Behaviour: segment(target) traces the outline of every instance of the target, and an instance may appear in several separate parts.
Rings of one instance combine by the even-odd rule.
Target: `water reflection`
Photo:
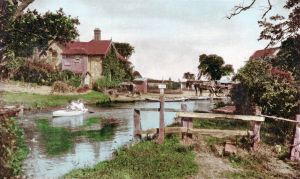
[[[75,128],[83,125],[84,117],[83,115],[78,115],[76,116],[70,116],[60,117],[56,117],[52,119],[52,124],[54,127],[58,127]]]
[[[73,142],[71,149],[57,156],[51,156],[46,154],[46,151],[42,138],[38,129],[34,129],[34,136],[37,140],[37,142],[33,142],[29,141],[31,150],[30,156],[24,163],[25,174],[33,178],[57,177],[61,176],[75,168],[80,168],[94,165],[100,161],[106,160],[110,158],[113,151],[123,145],[130,142],[133,137],[133,108],[158,108],[160,103],[154,102],[151,103],[141,102],[140,103],[122,104],[117,104],[111,108],[101,108],[93,106],[88,106],[89,110],[95,112],[92,114],[87,114],[81,118],[54,118],[52,121],[51,113],[43,113],[26,116],[27,119],[31,120],[39,118],[45,118],[49,119],[54,127],[66,127],[75,128],[83,124],[86,119],[90,117],[94,117],[113,118],[121,121],[121,125],[114,128],[114,130],[106,129],[98,132],[101,137],[97,138],[93,137],[95,133],[88,133],[82,134],[77,133],[76,138]],[[187,104],[188,111],[207,111],[211,109],[212,105],[209,101],[190,101],[188,102],[171,102],[165,103],[165,107],[168,108],[180,109],[182,103]],[[159,127],[159,112],[141,112],[141,124],[143,130]],[[172,123],[174,119],[175,113],[167,112],[165,115],[165,124],[167,125]],[[87,136],[82,138],[77,136]]]

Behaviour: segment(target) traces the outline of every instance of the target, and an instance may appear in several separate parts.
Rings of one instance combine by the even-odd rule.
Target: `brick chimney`
[[[94,33],[94,40],[98,41],[101,40],[101,30],[99,28],[95,28]]]

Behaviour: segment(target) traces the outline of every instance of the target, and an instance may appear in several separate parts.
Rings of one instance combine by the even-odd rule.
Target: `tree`
[[[199,58],[199,63],[200,63],[198,67],[199,71],[199,75],[200,77],[203,75],[207,76],[210,80],[215,80],[213,81],[220,80],[222,76],[228,75],[234,72],[233,67],[230,65],[225,65],[224,62],[223,58],[217,55],[211,55],[202,54]]]
[[[283,9],[287,10],[289,13],[287,17],[278,14],[274,15],[271,15],[268,21],[266,17],[268,13],[272,10],[273,6],[271,0],[265,0],[265,1],[268,5],[262,16],[262,20],[258,22],[260,27],[264,28],[263,29],[260,35],[260,40],[262,39],[269,40],[269,45],[274,45],[279,42],[281,42],[289,38],[294,38],[299,36],[300,24],[300,5],[299,0],[285,0],[285,5],[284,3]],[[251,2],[247,5],[241,4],[234,6],[231,13],[226,17],[229,19],[239,14],[252,8],[258,1],[259,0],[251,0]]]
[[[300,37],[296,38],[289,38],[283,42],[282,43],[280,49],[280,50],[275,58],[272,58],[271,61],[272,65],[286,71],[290,71],[296,80],[300,80]]]
[[[189,72],[185,72],[187,73],[184,73],[183,78],[189,80],[195,80],[195,74]]]
[[[10,26],[8,31],[9,35],[9,38],[5,39],[7,48],[15,52],[16,56],[22,56],[24,57],[31,56],[35,47],[41,50],[40,56],[45,54],[46,51],[54,42],[62,44],[65,44],[70,41],[75,39],[79,35],[76,27],[79,23],[78,19],[66,16],[62,9],[60,9],[54,13],[52,12],[48,12],[42,15],[35,10],[29,10],[21,16],[15,20]]]
[[[0,0],[0,63],[1,65],[1,61],[5,58],[5,53],[7,49],[5,48],[6,44],[5,38],[6,39],[7,39],[9,35],[8,31],[9,27],[14,20],[22,14],[22,12],[35,0]]]
[[[126,59],[128,59],[135,51],[133,46],[132,46],[128,43],[124,43],[114,42],[114,45],[119,53]]]
[[[14,0],[4,0],[2,3],[3,7],[1,11],[3,13],[0,17],[1,30],[0,39],[1,44],[0,57],[2,61],[6,57],[4,54],[10,51],[14,52],[16,56],[27,57],[33,55],[34,48],[38,48],[41,52],[40,55],[43,55],[52,43],[56,42],[59,43],[64,44],[69,41],[75,39],[78,35],[76,27],[79,23],[78,19],[70,17],[65,15],[62,9],[59,10],[54,13],[52,12],[48,12],[44,14],[40,14],[35,10],[28,10],[24,13],[24,9],[34,0],[24,0],[20,1]]]
[[[236,78],[240,83],[235,85],[231,90],[231,98],[234,103],[236,107],[236,111],[241,114],[253,115],[253,107],[257,105],[262,107],[262,114],[279,116],[287,118],[295,117],[297,106],[297,89],[292,85],[293,79],[289,72],[285,72],[274,67],[264,60],[260,59],[248,61],[246,65],[237,72]],[[283,122],[276,122],[275,124],[269,123],[270,129],[275,133],[277,138],[275,142],[284,142],[287,136],[291,134],[290,132],[293,131],[291,123]]]

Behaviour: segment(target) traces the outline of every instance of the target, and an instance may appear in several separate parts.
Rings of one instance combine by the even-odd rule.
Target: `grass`
[[[48,120],[46,119],[41,119],[37,121],[37,125],[43,139],[44,145],[45,145],[46,153],[50,155],[58,155],[66,152],[71,149],[74,145],[75,138],[78,137],[83,136],[93,141],[103,141],[108,140],[112,138],[115,132],[115,127],[117,126],[109,124],[104,126],[101,130],[93,131],[84,131],[72,132],[69,130],[65,128],[61,127],[54,127],[50,125]]]
[[[273,175],[269,170],[268,172],[267,166],[268,158],[265,156],[258,153],[256,155],[252,154],[251,155],[241,156],[233,155],[229,156],[229,161],[232,167],[240,169],[238,171],[232,172],[226,172],[224,175],[229,178],[237,179],[244,178],[250,178],[254,179],[259,178],[272,178],[276,177],[276,173],[274,177]]]
[[[248,122],[243,121],[239,120],[221,119],[196,119],[194,120],[193,121],[193,127],[196,128],[214,129],[232,130],[240,130],[249,129],[249,126]]]
[[[22,171],[22,166],[23,162],[27,157],[27,156],[29,153],[29,149],[25,141],[24,130],[20,127],[15,118],[11,118],[11,120],[14,120],[13,130],[16,136],[16,144],[17,148],[15,152],[13,154],[12,164],[13,174],[16,175],[20,175]]]
[[[53,107],[62,106],[67,104],[71,101],[80,99],[85,101],[89,103],[95,103],[93,104],[100,103],[98,104],[104,103],[108,103],[110,100],[108,96],[100,92],[93,91],[85,94],[71,95],[42,95],[40,94],[22,93],[2,92],[1,95],[2,99],[1,100],[6,104],[11,105],[22,104],[26,107],[34,109],[41,109],[49,107]]]
[[[161,145],[156,144],[152,141],[141,142],[133,146],[128,149],[124,148],[119,149],[116,154],[115,158],[109,161],[101,162],[92,168],[81,169],[77,169],[72,171],[65,176],[67,178],[97,178],[106,179],[110,178],[117,179],[122,178],[131,179],[141,179],[145,178],[149,179],[164,178],[184,178],[191,175],[196,173],[198,171],[198,167],[194,160],[195,160],[195,154],[191,151],[192,149],[180,145],[179,141],[175,137],[170,139],[166,139],[165,143]]]

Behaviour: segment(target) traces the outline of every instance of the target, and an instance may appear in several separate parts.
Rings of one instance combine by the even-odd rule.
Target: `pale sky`
[[[174,81],[182,77],[184,72],[190,72],[197,73],[198,59],[199,55],[204,53],[209,54],[216,54],[223,57],[226,63],[231,64],[236,70],[245,64],[245,62],[255,50],[264,48],[266,45],[266,41],[258,41],[259,34],[261,30],[258,26],[257,22],[260,18],[266,6],[265,4],[259,4],[255,8],[236,17],[230,20],[224,18],[229,13],[233,6],[243,1],[241,0],[50,0],[36,0],[29,8],[36,9],[41,12],[58,10],[59,8],[63,8],[65,13],[74,17],[78,17],[80,22],[78,28],[81,41],[90,41],[93,37],[93,30],[97,27],[101,29],[102,33],[102,40],[111,39],[116,42],[129,42],[135,49],[135,53],[130,59],[136,69],[145,77],[149,77],[159,79],[168,79],[170,76]],[[274,13],[281,10],[280,0],[276,0],[273,8]],[[250,2],[245,0],[245,3]]]

